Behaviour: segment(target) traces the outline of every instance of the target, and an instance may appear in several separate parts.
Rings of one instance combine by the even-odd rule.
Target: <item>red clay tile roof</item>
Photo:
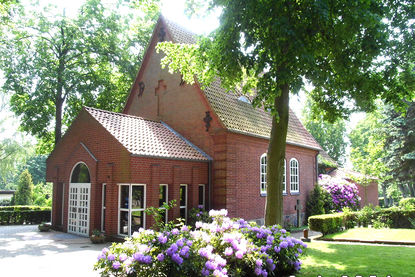
[[[209,161],[209,156],[178,134],[166,124],[159,122],[149,120],[139,117],[106,111],[88,107],[84,109],[95,119],[128,150],[131,154],[139,156],[147,156],[174,159],[205,161]]]
[[[227,129],[230,131],[269,139],[272,123],[271,117],[269,113],[260,108],[254,108],[251,104],[238,100],[238,95],[226,91],[220,84],[220,80],[218,77],[204,92],[212,108]],[[318,150],[322,150],[321,146],[305,128],[290,108],[287,136],[287,144],[296,145]],[[196,35],[188,31],[182,27],[171,21],[161,17],[161,21],[165,23],[169,33],[175,43],[184,43],[191,44],[196,42]]]

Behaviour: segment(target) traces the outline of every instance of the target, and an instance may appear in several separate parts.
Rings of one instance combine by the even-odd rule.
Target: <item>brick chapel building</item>
[[[160,205],[164,202],[176,199],[176,206],[165,214],[167,221],[179,217],[187,218],[190,209],[202,205],[207,209],[227,209],[230,216],[259,221],[263,220],[266,196],[266,156],[271,126],[271,116],[262,109],[254,108],[245,97],[225,91],[221,86],[219,79],[204,91],[197,85],[183,83],[179,74],[170,74],[160,66],[161,54],[155,52],[157,42],[166,40],[178,43],[195,43],[194,35],[161,16],[155,28],[140,69],[122,113],[117,113],[85,107],[76,118],[47,160],[47,181],[53,182],[52,224],[56,228],[87,237],[94,229],[104,230],[108,235],[117,236],[130,235],[141,227],[150,227],[153,223],[152,218],[143,212],[146,207]],[[283,195],[285,222],[296,224],[295,206],[298,200],[304,213],[306,197],[317,181],[317,156],[321,147],[303,126],[294,113],[290,111],[286,150],[285,187]]]

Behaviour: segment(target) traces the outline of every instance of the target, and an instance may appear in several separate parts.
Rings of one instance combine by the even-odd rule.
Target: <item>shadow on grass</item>
[[[306,256],[302,259],[303,263],[303,268],[297,276],[355,276],[359,275],[364,276],[409,276],[414,276],[415,268],[414,258],[415,256],[415,248],[401,247],[341,244],[318,242],[311,242],[306,252]]]

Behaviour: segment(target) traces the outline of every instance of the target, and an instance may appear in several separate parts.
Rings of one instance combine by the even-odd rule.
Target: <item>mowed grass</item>
[[[385,229],[363,228],[352,228],[354,229],[349,229],[339,233],[327,235],[326,234],[325,238],[338,239],[350,239],[378,241],[410,241],[415,242],[415,229]]]
[[[301,258],[303,265],[301,271],[295,276],[311,276],[315,277],[320,276],[324,277],[345,276],[362,276],[367,277],[371,276],[384,277],[388,276],[395,277],[408,276],[415,277],[415,248],[410,247],[367,245],[357,245],[320,242],[310,242],[305,256]]]

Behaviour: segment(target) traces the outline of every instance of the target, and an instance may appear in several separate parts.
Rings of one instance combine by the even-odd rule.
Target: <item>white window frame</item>
[[[104,219],[104,215],[106,208],[106,206],[104,194],[106,194],[106,183],[103,183],[102,186],[102,193],[101,197],[102,201],[101,214],[101,231],[104,232],[105,232]]]
[[[180,184],[179,193],[179,199],[180,210],[183,209],[185,209],[185,223],[187,223],[187,213],[188,197],[188,185],[186,184]],[[181,204],[180,201],[180,189],[182,186],[186,188],[185,199],[185,204],[184,206],[180,205]]]
[[[260,160],[260,195],[265,196],[267,193],[267,182],[266,178],[267,170],[267,153],[265,153],[261,155]],[[263,158],[265,162],[263,164]]]
[[[286,169],[286,159],[284,159],[284,165],[283,180],[283,194],[287,194],[287,189],[286,191],[287,185],[287,180],[286,176],[287,178]]]
[[[204,184],[199,184],[198,189],[198,196],[199,194],[199,190],[201,186],[203,189],[203,196],[202,200],[203,204],[201,205],[203,205],[203,209],[206,209],[206,185]],[[198,199],[199,201],[200,203],[200,199]],[[198,202],[198,206],[200,205]]]
[[[168,184],[161,184],[160,183],[159,188],[163,186],[167,187],[166,188],[166,202],[164,202],[168,204],[169,203],[168,196]],[[166,210],[165,213],[165,222],[167,225],[168,221],[168,210]],[[160,208],[165,210],[165,208],[160,207]],[[160,190],[159,191],[160,193]]]
[[[293,194],[298,194],[300,190],[300,180],[299,175],[300,177],[299,168],[299,163],[297,159],[295,158],[291,158],[290,163],[290,193]],[[296,166],[293,166],[293,162],[297,163],[296,164]]]
[[[143,228],[146,228],[146,216],[144,212],[146,208],[146,184],[129,184],[121,183],[123,184],[118,184],[119,188],[118,195],[118,220],[117,227],[118,231],[117,232],[119,236],[131,236],[131,213],[135,211],[142,211],[144,215],[143,216]],[[132,187],[135,186],[143,186],[144,188],[143,207],[139,209],[132,209],[131,207],[132,191]],[[121,187],[123,186],[129,186],[129,198],[128,209],[124,208],[120,208],[121,196]],[[120,233],[120,224],[121,212],[123,211],[127,211],[128,213],[128,233],[127,235],[123,234]]]

